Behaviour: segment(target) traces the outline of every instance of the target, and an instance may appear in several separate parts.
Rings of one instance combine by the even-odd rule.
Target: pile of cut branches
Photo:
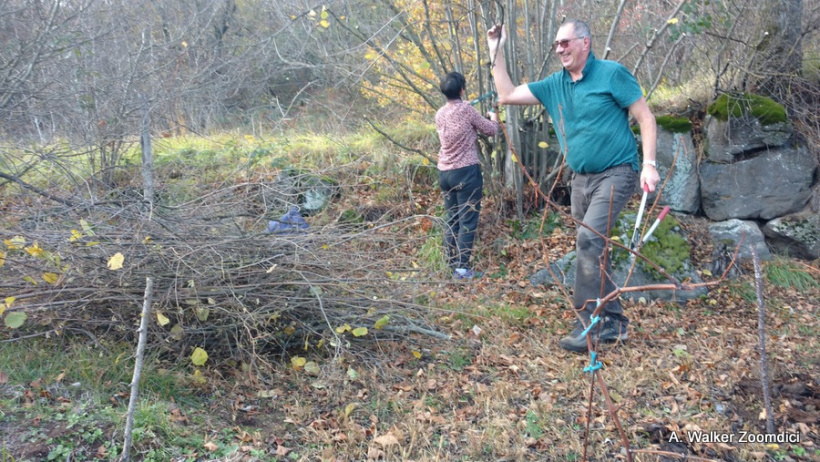
[[[411,263],[408,250],[417,247],[407,229],[418,225],[416,218],[349,225],[334,223],[285,234],[262,233],[259,216],[246,213],[255,198],[242,197],[233,185],[178,206],[150,208],[139,200],[114,206],[94,205],[55,208],[32,215],[31,208],[9,208],[18,212],[6,215],[2,249],[5,260],[0,268],[0,292],[6,313],[24,313],[24,321],[13,329],[3,326],[0,335],[6,339],[67,332],[82,333],[97,340],[102,336],[119,340],[132,340],[138,325],[147,277],[153,277],[152,318],[149,347],[184,356],[195,346],[206,349],[212,357],[242,359],[264,353],[282,354],[295,347],[337,351],[357,345],[360,353],[376,340],[406,336],[410,332],[441,336],[424,324],[423,316],[428,308],[416,302],[433,291],[428,273],[424,278]],[[404,255],[406,265],[393,271],[384,266],[388,256],[400,266]]]

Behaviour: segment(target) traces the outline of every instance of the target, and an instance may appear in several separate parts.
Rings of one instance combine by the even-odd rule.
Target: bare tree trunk
[[[143,114],[141,140],[142,156],[142,167],[144,200],[148,203],[150,208],[153,209],[154,197],[153,159],[152,154],[150,128],[149,107],[147,99],[143,94]]]

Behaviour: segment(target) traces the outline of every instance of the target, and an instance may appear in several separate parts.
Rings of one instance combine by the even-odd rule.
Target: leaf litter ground
[[[552,461],[587,460],[626,460],[624,448],[599,389],[583,371],[590,357],[561,351],[556,341],[569,330],[574,319],[560,290],[529,285],[529,277],[549,260],[557,259],[573,248],[573,233],[558,228],[542,241],[516,239],[514,222],[493,211],[505,208],[488,200],[485,204],[475,259],[488,276],[470,282],[442,280],[431,303],[430,320],[454,337],[447,341],[419,335],[405,341],[376,344],[368,360],[358,356],[330,361],[315,375],[284,364],[266,377],[239,367],[215,367],[198,387],[196,404],[184,404],[175,396],[166,396],[164,427],[145,427],[137,453],[137,460],[315,460],[338,461],[381,460],[514,460]],[[776,434],[790,436],[789,443],[738,442],[743,432],[756,436],[765,432],[753,270],[744,266],[741,276],[711,290],[707,297],[681,304],[652,301],[625,304],[631,320],[629,341],[601,349],[602,374],[637,461],[682,460],[673,454],[693,456],[692,460],[820,460],[820,419],[818,289],[801,291],[765,284],[766,346],[770,365]],[[113,460],[122,430],[101,415],[124,413],[127,394],[101,404],[89,401],[83,391],[58,382],[14,384],[0,370],[0,451],[16,460]],[[683,219],[693,245],[692,264],[697,268],[707,268],[711,252],[702,219]],[[690,435],[715,435],[715,441],[691,441]],[[435,205],[437,198],[419,197],[419,201]]]

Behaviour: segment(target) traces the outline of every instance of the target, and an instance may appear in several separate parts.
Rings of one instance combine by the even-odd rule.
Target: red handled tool
[[[665,206],[653,224],[650,228],[645,236],[641,239],[640,244],[638,248],[642,247],[648,240],[663,220],[670,210],[670,206]]]
[[[640,241],[640,237],[638,233],[638,229],[639,229],[645,208],[647,199],[648,191],[648,185],[645,184],[643,188],[643,192],[641,201],[632,236],[630,243],[630,250],[636,250],[638,245]]]

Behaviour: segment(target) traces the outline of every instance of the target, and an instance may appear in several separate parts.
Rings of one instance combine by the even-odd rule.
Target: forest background
[[[609,460],[613,457],[663,461],[662,451],[733,460],[817,458],[817,272],[809,265],[778,259],[766,272],[773,289],[776,389],[795,398],[779,401],[779,429],[808,435],[795,445],[670,445],[669,432],[688,429],[760,428],[760,386],[754,391],[757,333],[743,322],[757,319],[753,279],[726,282],[695,308],[653,302],[632,308],[642,322],[637,351],[617,351],[608,355],[617,406],[589,392],[578,357],[557,355],[550,340],[572,321],[561,308],[565,294],[527,287],[530,274],[571,247],[572,225],[556,210],[542,210],[518,160],[525,162],[542,192],[550,191],[563,157],[548,149],[550,126],[540,108],[505,109],[506,136],[481,140],[487,197],[477,259],[492,271],[484,281],[452,288],[446,277],[440,248],[441,216],[435,170],[437,140],[431,118],[442,102],[437,78],[454,69],[467,75],[469,97],[483,113],[493,102],[485,30],[501,22],[512,32],[507,54],[514,82],[535,81],[560,68],[550,45],[563,18],[582,18],[591,25],[596,56],[621,62],[636,74],[654,111],[702,122],[706,106],[723,93],[751,92],[767,96],[785,106],[801,139],[817,156],[820,143],[818,6],[803,1],[451,1],[406,0],[125,2],[96,0],[31,2],[15,0],[0,3],[0,209],[4,243],[1,248],[0,409],[3,457],[18,460],[116,458],[122,449],[123,400],[128,397],[140,305],[153,297],[145,387],[134,446],[139,460],[412,460]],[[314,233],[273,239],[262,231],[305,191],[318,186],[332,194],[333,203],[309,218]],[[704,342],[696,327],[706,315],[716,340],[732,337],[734,344]],[[692,252],[695,263],[707,261],[710,245],[704,241]],[[627,423],[625,432],[610,418],[615,414]],[[650,453],[627,452],[629,441]],[[146,278],[154,279],[155,293],[146,292]]]

